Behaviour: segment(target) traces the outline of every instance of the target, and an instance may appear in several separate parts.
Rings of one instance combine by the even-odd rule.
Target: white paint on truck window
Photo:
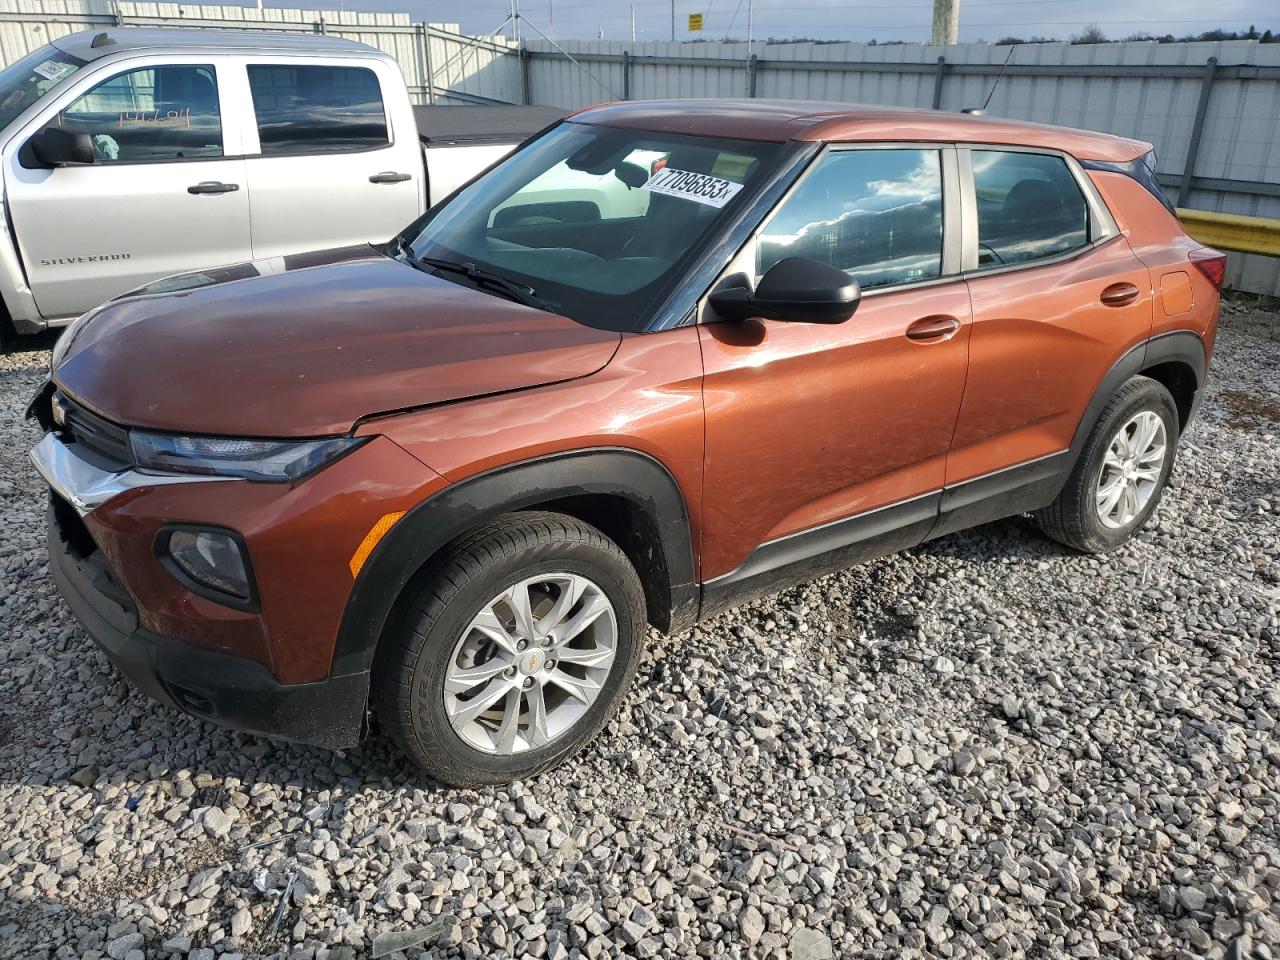
[[[740,191],[742,184],[713,176],[667,167],[663,167],[651,176],[642,188],[649,191],[690,200],[717,208],[723,207]]]

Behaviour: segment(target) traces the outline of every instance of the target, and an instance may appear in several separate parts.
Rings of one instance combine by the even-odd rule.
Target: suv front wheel
[[[1125,382],[1105,407],[1061,493],[1053,503],[1035,514],[1036,522],[1048,536],[1079,551],[1096,554],[1110,551],[1124,544],[1146,523],[1158,504],[1174,462],[1180,421],[1173,398],[1163,384],[1144,376],[1136,376]]]
[[[643,590],[636,572],[622,551],[596,528],[561,514],[531,512],[502,516],[459,541],[428,577],[375,662],[373,689],[379,719],[402,749],[436,780],[457,786],[500,784],[534,775],[568,758],[599,731],[624,695],[640,658],[646,622]]]

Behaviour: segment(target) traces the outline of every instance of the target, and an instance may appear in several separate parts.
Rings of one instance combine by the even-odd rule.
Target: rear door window
[[[757,241],[757,279],[778,261],[790,257],[806,257],[836,266],[856,278],[864,289],[930,280],[941,275],[943,243],[942,173],[939,151],[926,149],[832,150],[818,162],[762,230]]]
[[[978,263],[980,267],[1019,264],[1056,256],[1084,247],[1089,243],[1089,215],[1084,196],[1064,160],[1058,156],[1017,152],[975,150],[971,153],[978,214]]]
[[[378,80],[373,70],[360,67],[273,64],[247,66],[262,155],[270,156],[363,151],[386,146],[390,143],[384,105]]]
[[[211,65],[170,65],[130,70],[103,81],[62,111],[54,123],[90,134],[97,162],[107,163],[135,163],[218,157],[223,155],[221,120],[215,70]]]

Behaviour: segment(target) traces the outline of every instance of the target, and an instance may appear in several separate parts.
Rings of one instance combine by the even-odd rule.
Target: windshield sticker
[[[709,175],[663,167],[651,176],[642,188],[653,192],[686,199],[718,208],[723,207],[741,190],[742,184]]]
[[[35,73],[49,80],[57,81],[72,72],[76,69],[74,65],[53,60],[47,60],[34,68]]]

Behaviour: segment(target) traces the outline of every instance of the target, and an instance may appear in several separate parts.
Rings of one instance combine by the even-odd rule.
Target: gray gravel
[[[1018,518],[952,537],[740,609],[679,638],[652,638],[637,686],[604,736],[570,764],[536,781],[483,792],[443,790],[421,779],[379,739],[347,757],[225,732],[151,704],[116,678],[57,598],[44,565],[43,493],[25,459],[34,431],[15,421],[49,359],[41,349],[0,360],[0,569],[0,956],[138,959],[164,957],[581,957],[1184,957],[1280,957],[1280,344],[1226,329],[1221,339],[1212,391],[1154,525],[1126,550],[1101,560],[1067,554]]]

